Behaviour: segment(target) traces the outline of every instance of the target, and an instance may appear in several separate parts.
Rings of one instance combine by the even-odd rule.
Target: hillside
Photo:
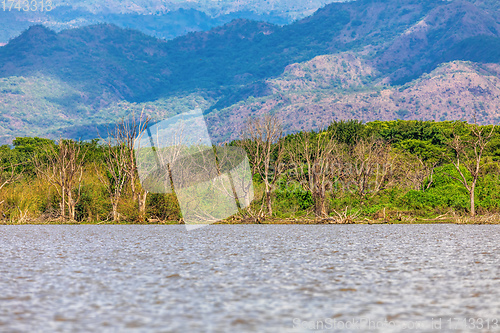
[[[392,87],[383,84],[379,73],[364,61],[349,54],[345,54],[338,56],[320,56],[306,63],[291,65],[279,78],[268,81],[274,94],[259,98],[252,97],[238,104],[213,113],[208,117],[215,137],[222,141],[236,139],[246,118],[271,113],[283,118],[288,132],[321,128],[336,120],[359,119],[365,121],[402,119],[407,120],[431,120],[440,121],[453,119],[457,120],[462,119],[472,121],[474,116],[481,123],[498,123],[500,119],[500,64],[481,64],[458,61],[443,64],[433,71],[403,86]],[[217,125],[221,120],[226,123],[225,128],[235,128],[230,134]]]
[[[500,37],[500,27],[493,15],[480,9],[465,1],[454,1],[446,5],[437,7],[431,11],[420,21],[402,34],[385,50],[376,57],[376,63],[379,70],[391,73],[392,82],[404,82],[417,77],[423,73],[431,70],[444,61],[468,58],[462,51],[463,46],[456,46],[466,41],[472,42],[475,37]],[[481,61],[484,59],[475,59]]]
[[[88,129],[111,123],[134,108],[140,110],[144,107],[152,116],[159,117],[180,112],[196,104],[204,108],[213,135],[220,140],[237,137],[240,120],[248,116],[268,112],[283,114],[288,130],[311,129],[335,119],[356,118],[366,120],[385,119],[448,119],[471,118],[474,112],[482,122],[492,122],[498,119],[498,72],[496,64],[500,63],[500,26],[493,6],[485,2],[475,4],[463,1],[411,0],[361,0],[353,2],[329,4],[305,19],[283,26],[243,19],[238,19],[205,32],[192,32],[169,41],[160,40],[137,31],[108,24],[101,24],[57,32],[42,26],[32,27],[0,49],[0,77],[4,78],[0,92],[0,122],[5,142],[18,135],[36,135],[86,137],[96,134]]]
[[[85,94],[60,80],[40,75],[25,78],[21,77],[12,77],[0,79],[0,127],[1,133],[0,142],[8,143],[17,136],[38,136],[54,138],[65,137],[90,139],[105,135],[108,128],[117,120],[133,112],[138,115],[143,111],[158,117],[166,117],[191,110],[197,107],[207,108],[214,102],[210,96],[197,94],[175,97],[137,104],[124,101],[105,102],[96,109],[85,102]]]
[[[221,86],[249,83],[280,74],[289,63],[307,61],[318,55],[356,48],[360,48],[390,40],[407,29],[431,8],[428,2],[407,0],[396,7],[385,1],[365,1],[330,5],[320,10],[311,17],[283,27],[246,20],[235,20],[225,25],[206,32],[191,33],[168,42],[161,41],[132,30],[125,30],[109,24],[102,24],[56,33],[40,26],[32,27],[0,50],[0,77],[27,75],[38,72],[48,75],[55,75],[65,82],[78,85],[85,90],[93,102],[105,93],[115,98],[136,102],[153,99],[163,95],[198,88],[217,89]],[[361,32],[354,37],[346,38],[346,30],[358,22],[362,22],[357,28]],[[383,19],[377,13],[377,19],[373,22],[365,18],[367,11],[384,11]],[[397,19],[401,11],[411,12],[415,15],[404,15]]]

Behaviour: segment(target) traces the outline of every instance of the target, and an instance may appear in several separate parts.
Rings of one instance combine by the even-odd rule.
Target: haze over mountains
[[[205,12],[192,9],[179,9],[147,15],[133,12],[118,13],[105,11],[99,12],[92,12],[87,10],[65,6],[59,6],[49,12],[20,12],[16,11],[6,12],[0,11],[0,20],[3,25],[0,31],[0,43],[6,43],[11,39],[17,36],[31,26],[41,24],[57,32],[67,29],[77,28],[100,23],[111,23],[123,28],[128,28],[140,31],[148,35],[167,40],[196,31],[206,31],[229,22],[234,19],[243,18],[274,23],[280,25],[288,24],[292,19],[272,14],[260,14],[251,11],[233,12],[213,17]]]
[[[212,134],[218,140],[235,139],[238,135],[242,122],[246,117],[270,112],[283,117],[287,131],[312,129],[336,119],[388,120],[393,119],[470,119],[474,116],[484,124],[500,121],[500,20],[497,1],[377,0],[359,0],[354,2],[329,4],[308,17],[285,26],[242,19],[238,19],[206,32],[193,32],[166,42],[137,31],[106,24],[88,26],[57,33],[43,26],[32,27],[0,49],[0,125],[3,142],[8,142],[17,136],[34,135],[90,138],[96,135],[96,125],[102,128],[132,110],[147,112],[158,119],[199,106],[205,110]]]
[[[131,28],[162,39],[171,39],[193,31],[205,31],[229,22],[234,19],[243,18],[283,25],[310,15],[319,8],[331,2],[341,2],[346,0],[247,0],[243,1],[225,0],[120,0],[97,1],[93,0],[60,0],[51,2],[53,9],[49,11],[26,11],[10,7],[7,0],[7,11],[0,11],[0,21],[2,25],[0,32],[0,43],[7,43],[11,38],[15,37],[32,25],[41,24],[55,31],[100,23],[111,23],[123,28]]]

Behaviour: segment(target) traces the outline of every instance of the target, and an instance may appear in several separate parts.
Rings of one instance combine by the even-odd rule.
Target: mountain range
[[[214,17],[202,11],[182,8],[155,14],[143,14],[131,12],[122,13],[106,12],[93,12],[68,6],[59,6],[49,12],[38,12],[0,11],[0,20],[3,24],[0,34],[0,44],[5,44],[11,39],[16,37],[31,26],[36,25],[42,25],[54,31],[59,32],[63,30],[72,29],[100,23],[109,23],[125,29],[133,29],[158,38],[168,40],[184,35],[190,32],[207,31],[213,28],[227,23],[235,19],[241,18],[267,22],[279,25],[284,25],[291,22],[291,18],[273,14],[258,13],[251,11],[241,11],[218,15]]]
[[[331,2],[341,2],[347,0],[254,0],[248,1],[220,0],[216,1],[210,0],[113,0],[105,1],[84,0],[61,0],[52,2],[49,11],[25,11],[13,2],[6,1],[5,8],[0,5],[0,21],[2,25],[0,32],[0,45],[5,43],[33,25],[41,24],[57,32],[67,29],[76,28],[99,23],[111,23],[123,28],[128,28],[140,31],[149,35],[168,40],[195,31],[206,31],[212,28],[229,22],[234,19],[241,18],[267,22],[279,25],[287,24],[310,15],[319,8]]]
[[[0,49],[0,125],[2,142],[7,143],[17,136],[36,135],[56,138],[60,136],[89,139],[104,131],[107,125],[127,114],[145,112],[159,119],[197,107],[204,109],[211,134],[218,142],[238,138],[244,118],[267,113],[275,114],[283,119],[287,132],[318,128],[333,120],[357,118],[365,121],[397,119],[476,119],[483,124],[500,121],[500,16],[497,1],[379,0],[359,0],[350,2],[327,4],[310,16],[284,26],[245,19],[237,19],[207,31],[191,32],[168,41],[110,24],[98,24],[56,32],[42,25],[32,26]]]

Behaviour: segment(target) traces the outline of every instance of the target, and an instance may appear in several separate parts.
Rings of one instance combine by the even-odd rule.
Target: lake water
[[[474,322],[477,332],[481,321],[484,331],[500,332],[500,226],[426,225],[215,225],[189,232],[182,226],[103,226],[99,225],[29,226],[0,226],[0,332],[304,332],[317,330],[351,332],[398,332],[405,328],[412,332],[471,331]]]

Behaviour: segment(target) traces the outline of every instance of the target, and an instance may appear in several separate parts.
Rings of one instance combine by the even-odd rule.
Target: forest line
[[[321,131],[296,133],[285,135],[280,120],[274,116],[248,119],[242,131],[241,139],[224,145],[243,148],[247,153],[253,177],[254,198],[249,207],[243,209],[230,220],[262,223],[284,219],[327,221],[342,223],[377,220],[411,222],[421,219],[430,219],[447,214],[460,217],[481,215],[492,216],[500,212],[500,129],[495,126],[482,126],[459,121],[380,121],[365,123],[355,120],[334,122]],[[2,223],[98,223],[102,222],[127,223],[180,223],[182,216],[175,193],[150,193],[141,186],[134,148],[135,139],[147,129],[149,119],[124,119],[108,132],[107,138],[88,141],[61,140],[55,141],[42,138],[16,138],[11,146],[0,146],[0,206]]]

